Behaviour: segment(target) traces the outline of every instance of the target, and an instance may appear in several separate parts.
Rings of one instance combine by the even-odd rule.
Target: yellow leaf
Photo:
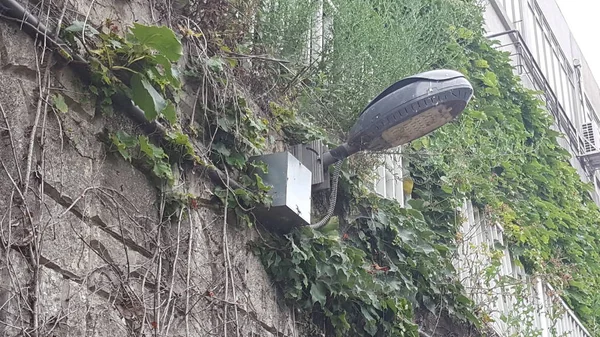
[[[413,189],[414,183],[412,179],[408,178],[407,178],[403,180],[403,190],[405,194],[411,194]]]

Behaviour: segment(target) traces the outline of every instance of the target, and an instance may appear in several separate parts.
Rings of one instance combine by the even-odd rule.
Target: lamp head
[[[378,151],[400,146],[431,132],[454,119],[463,111],[473,94],[473,88],[464,76],[459,72],[451,70],[432,70],[403,79],[389,87],[366,106],[350,132],[347,142],[328,152],[323,154],[322,163],[325,168],[337,161],[363,150]]]
[[[392,85],[373,100],[362,112],[351,130],[347,143],[352,152],[367,150],[377,151],[400,146],[429,133],[456,118],[465,108],[473,93],[473,89],[471,85],[461,73],[451,70],[433,70],[406,78]]]

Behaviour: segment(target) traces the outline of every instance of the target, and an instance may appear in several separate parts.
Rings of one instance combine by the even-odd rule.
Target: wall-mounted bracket
[[[329,150],[319,139],[306,144],[292,146],[289,150],[300,162],[312,172],[312,191],[318,191],[328,189],[330,188],[330,176],[323,166],[322,155]]]

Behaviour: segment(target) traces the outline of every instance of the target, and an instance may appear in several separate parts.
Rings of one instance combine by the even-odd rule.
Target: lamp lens
[[[404,144],[429,133],[447,123],[453,119],[452,113],[452,107],[441,104],[419,114],[404,122],[390,128],[383,132],[382,137],[391,147],[395,147]]]

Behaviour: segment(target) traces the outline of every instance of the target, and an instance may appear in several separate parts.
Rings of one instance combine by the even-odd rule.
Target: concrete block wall
[[[161,221],[160,212],[163,196],[145,174],[107,148],[100,138],[103,131],[125,129],[139,133],[135,125],[119,111],[108,117],[96,112],[94,98],[70,68],[52,61],[16,23],[0,19],[0,336],[298,336],[293,312],[281,303],[260,262],[247,248],[248,241],[258,238],[255,230],[224,223],[221,211],[204,208],[193,210],[177,223]],[[96,26],[109,19],[123,28],[133,23],[160,24],[165,18],[166,1],[127,0],[67,0],[66,17],[76,17]],[[182,172],[186,177],[183,189],[193,191],[207,199],[214,186],[201,175]],[[51,5],[50,17],[62,11],[64,1],[20,1],[34,12]],[[64,96],[69,108],[66,114],[51,109],[47,95],[57,92]],[[50,61],[48,77],[44,75]]]

